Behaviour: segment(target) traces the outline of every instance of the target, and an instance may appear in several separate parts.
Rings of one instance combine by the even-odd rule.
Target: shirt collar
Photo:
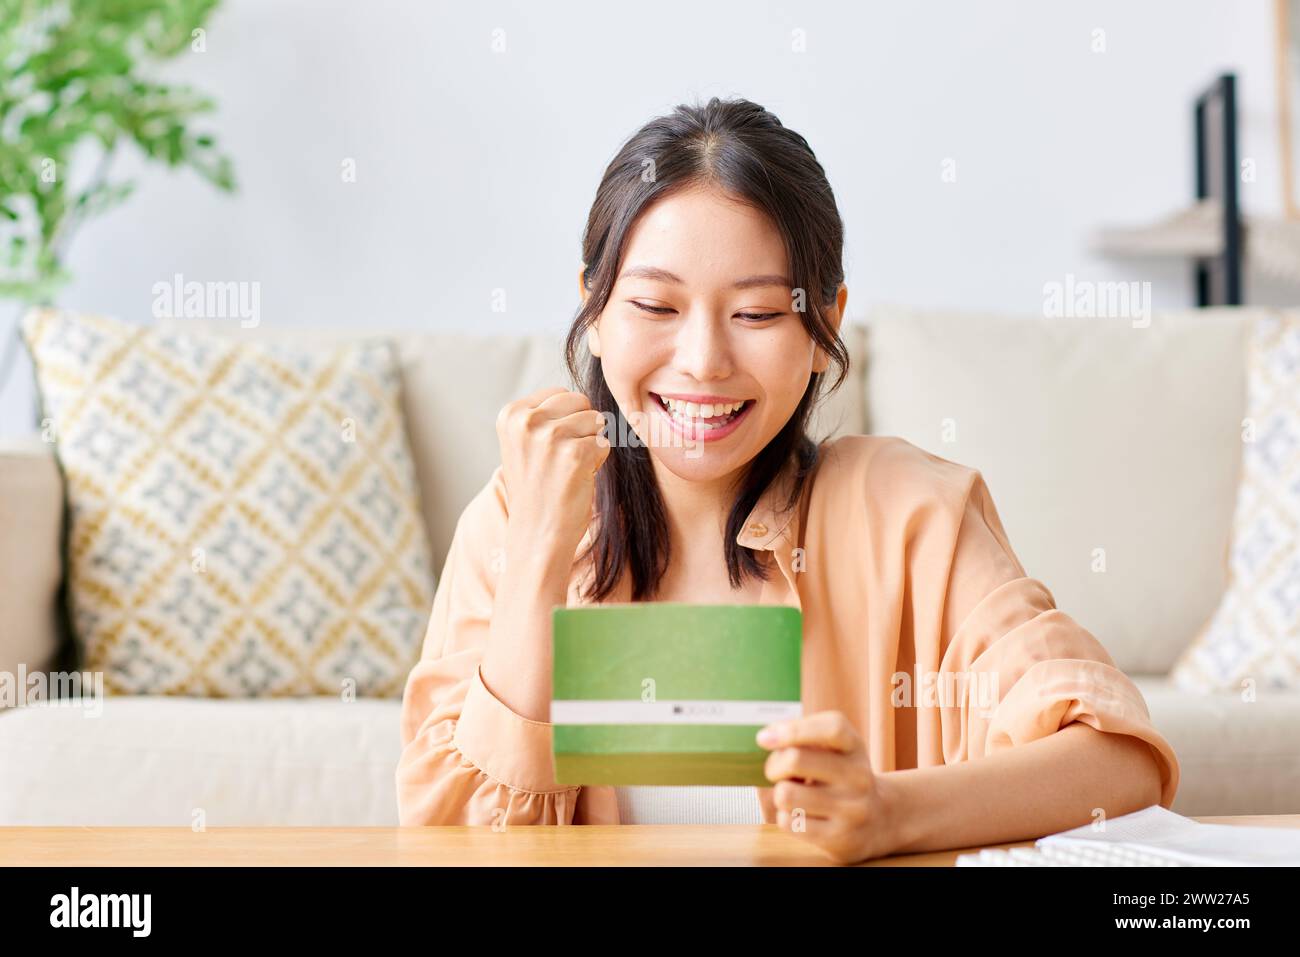
[[[797,467],[797,458],[791,455],[776,477],[766,488],[749,514],[736,539],[737,544],[753,549],[764,550],[776,550],[779,546],[793,544],[790,526],[799,503],[787,504],[793,488]]]

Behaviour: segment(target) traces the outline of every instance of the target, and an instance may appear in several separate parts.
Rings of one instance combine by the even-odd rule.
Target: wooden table
[[[393,866],[464,865],[561,866],[582,865],[619,866],[835,866],[813,846],[773,825],[683,826],[654,825],[580,826],[559,827],[517,826],[498,832],[488,827],[372,828],[277,828],[213,827],[199,833],[185,827],[0,827],[0,866],[169,866],[182,865]],[[958,855],[979,849],[964,849],[878,859],[863,866],[952,866]],[[1201,822],[1237,825],[1300,827],[1300,815],[1196,817]],[[1032,840],[995,847],[1033,846]]]

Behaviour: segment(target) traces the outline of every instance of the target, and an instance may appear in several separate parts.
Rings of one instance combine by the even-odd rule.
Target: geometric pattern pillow
[[[1228,586],[1215,613],[1172,670],[1175,685],[1185,690],[1241,690],[1245,687],[1300,690],[1300,311],[1269,311],[1254,324],[1249,348],[1247,417],[1243,424],[1243,457],[1230,549]]]
[[[286,346],[185,330],[161,329],[46,309],[32,311],[23,320],[23,332],[35,366],[45,426],[64,475],[69,523],[66,563],[73,628],[85,671],[102,672],[108,693],[232,697],[327,695],[396,698],[418,658],[435,586],[414,468],[401,411],[399,374],[393,346],[383,338],[323,347]]]

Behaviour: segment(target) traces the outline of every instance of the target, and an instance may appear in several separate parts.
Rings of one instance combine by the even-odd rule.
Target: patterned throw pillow
[[[401,414],[399,375],[392,343],[378,339],[326,347],[291,347],[185,330],[161,330],[103,318],[40,309],[25,316],[22,329],[35,364],[45,417],[64,475],[69,512],[67,566],[73,626],[87,670],[102,672],[109,693],[244,697],[354,694],[359,697],[397,697],[418,655],[433,594],[433,577],[412,459]]]
[[[1185,690],[1241,690],[1249,679],[1259,688],[1300,689],[1300,310],[1266,312],[1255,324],[1249,349],[1247,418],[1243,424],[1243,460],[1230,549],[1229,584],[1216,612],[1173,670],[1174,685]]]

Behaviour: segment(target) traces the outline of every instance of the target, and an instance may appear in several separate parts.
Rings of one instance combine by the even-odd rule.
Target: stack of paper
[[[958,856],[957,866],[1037,866],[1042,863],[1119,865],[1232,866],[1300,866],[1300,829],[1208,824],[1194,821],[1157,805],[1107,821],[1100,828],[1090,824],[1037,840],[1034,850],[990,851]]]

